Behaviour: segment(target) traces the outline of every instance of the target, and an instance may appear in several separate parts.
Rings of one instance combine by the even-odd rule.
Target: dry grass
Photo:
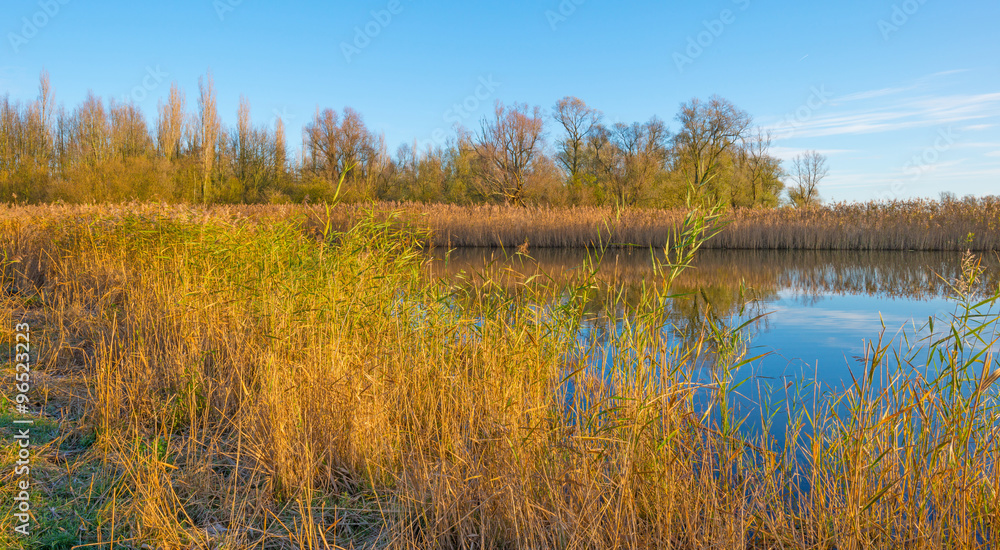
[[[724,218],[729,223],[720,234],[705,244],[706,248],[739,249],[871,250],[910,250],[985,251],[1000,248],[1000,203],[991,198],[944,202],[919,200],[882,203],[841,203],[813,209],[744,209],[728,212]],[[401,203],[377,203],[373,207],[379,211],[394,211],[410,224],[428,231],[432,245],[443,247],[500,247],[515,249],[526,244],[528,248],[586,247],[591,248],[633,246],[661,248],[671,243],[671,236],[685,216],[685,211],[632,208],[620,210],[607,207],[512,207],[492,205],[463,206],[440,204]],[[317,224],[326,223],[328,213],[335,229],[345,230],[364,218],[372,205],[340,205],[328,210],[324,205],[302,206],[289,205],[237,206],[213,208],[216,214],[274,220],[305,216]]]
[[[686,211],[636,208],[618,209],[607,207],[519,207],[495,205],[459,205],[385,202],[364,204],[316,205],[235,205],[212,207],[210,217],[256,220],[262,222],[301,220],[312,232],[320,232],[327,223],[332,230],[345,231],[373,213],[383,221],[387,212],[395,212],[395,221],[420,229],[427,244],[438,247],[493,247],[510,249],[557,248],[662,248],[671,244],[678,225],[685,219]],[[729,211],[719,220],[726,225],[721,232],[704,244],[704,248],[757,250],[958,251],[990,251],[1000,249],[1000,203],[989,197],[946,202],[922,200],[862,203],[841,203],[815,208],[740,209]],[[165,204],[156,208],[195,220],[210,216],[203,207]],[[82,214],[103,210],[104,206],[49,206],[54,211]],[[148,208],[142,205],[126,205],[113,208],[127,210]],[[12,211],[10,206],[0,206],[0,210]]]
[[[729,224],[720,234],[705,244],[706,248],[742,249],[871,250],[993,250],[1000,247],[1000,202],[983,201],[942,203],[927,201],[833,205],[829,207],[801,210],[791,208],[735,210],[725,217]],[[483,246],[513,248],[527,241],[531,247],[591,247],[631,245],[661,248],[670,243],[670,236],[684,217],[685,212],[648,209],[617,210],[592,207],[560,208],[514,208],[494,206],[404,205],[399,206],[419,224],[431,230],[436,244],[442,246]]]
[[[595,281],[585,281],[575,289],[525,282],[513,292],[498,292],[489,281],[458,292],[427,279],[420,243],[429,238],[384,214],[359,219],[346,233],[336,232],[318,210],[308,220],[288,221],[295,212],[237,208],[206,211],[136,206],[8,209],[0,212],[5,324],[30,316],[40,333],[37,363],[45,376],[83,377],[85,393],[64,392],[81,410],[57,429],[60,448],[71,431],[94,434],[72,443],[72,461],[40,450],[38,461],[65,466],[36,484],[69,488],[39,496],[37,535],[30,542],[11,538],[11,516],[0,516],[6,546],[67,548],[76,544],[123,548],[317,548],[354,547],[427,548],[987,548],[1000,528],[1000,449],[996,393],[992,328],[970,328],[976,309],[960,309],[952,337],[914,349],[875,343],[855,386],[819,399],[773,405],[776,414],[789,416],[788,428],[762,437],[750,437],[733,406],[746,344],[739,331],[713,321],[702,339],[674,346],[662,334],[663,299],[678,271],[664,267],[660,291],[650,288],[619,327],[616,356],[607,374],[587,369],[592,349],[575,344],[582,306]],[[688,231],[673,259],[687,262],[701,232]],[[956,293],[971,288],[978,267],[971,259]],[[57,497],[70,520],[43,512]],[[708,366],[709,382],[694,379],[695,365]],[[975,298],[961,294],[961,305],[974,306]]]

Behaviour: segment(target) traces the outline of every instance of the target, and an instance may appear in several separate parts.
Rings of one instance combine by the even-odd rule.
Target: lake
[[[841,389],[861,368],[867,343],[878,339],[884,327],[884,337],[900,340],[904,331],[912,343],[930,334],[926,327],[929,316],[947,320],[957,307],[949,283],[960,276],[963,254],[947,252],[755,251],[706,250],[699,252],[694,264],[675,281],[666,330],[683,333],[677,326],[689,326],[703,321],[709,315],[734,327],[752,319],[743,332],[749,340],[748,357],[767,354],[742,369],[755,379],[775,381],[773,385],[813,379],[828,387]],[[589,254],[582,249],[534,249],[525,255],[493,249],[466,248],[449,251],[434,249],[429,267],[434,275],[454,280],[461,273],[475,273],[512,287],[533,275],[551,278],[556,283],[568,283],[580,277]],[[615,353],[615,320],[628,313],[628,303],[658,280],[649,250],[609,250],[594,271],[596,279],[608,284],[605,293],[618,292],[624,298],[616,302],[617,311],[607,311],[608,298],[599,292],[588,306],[587,337],[595,337],[605,348],[602,355],[609,364]],[[995,255],[982,256],[983,276],[976,290],[987,294],[998,285],[998,261]]]

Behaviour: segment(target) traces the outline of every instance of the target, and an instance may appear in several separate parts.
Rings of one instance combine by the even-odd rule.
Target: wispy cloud
[[[952,147],[955,149],[989,149],[1000,148],[1000,142],[960,142],[962,143],[957,143]]]
[[[1000,166],[995,167],[984,167],[960,171],[949,171],[947,174],[949,178],[970,179],[974,178],[995,177],[1000,177]]]
[[[899,94],[911,90],[916,89],[917,85],[902,87],[892,87],[849,94],[838,97],[830,102],[834,105],[841,103],[859,101]]]
[[[868,335],[877,335],[881,330],[884,322],[886,329],[895,329],[912,324],[912,320],[904,316],[867,311],[860,312],[825,308],[807,308],[791,306],[778,305],[771,307],[774,312],[770,319],[773,327],[794,327],[798,330],[812,330],[821,332],[833,330],[846,331]]]
[[[769,149],[769,153],[773,156],[781,160],[790,160],[796,156],[805,152],[806,149],[801,148],[774,146]],[[829,148],[827,149],[816,149],[817,152],[826,156],[831,156],[843,154],[854,153],[858,151],[850,149],[835,149]]]
[[[824,191],[835,190],[862,189],[881,189],[888,188],[906,179],[901,173],[895,174],[840,173],[832,175],[827,179],[823,181],[821,186]]]
[[[978,121],[1000,118],[1000,93],[972,95],[955,95],[936,97],[921,97],[895,101],[886,105],[818,116],[798,124],[795,133],[796,138],[868,134],[941,126],[969,121]]]
[[[907,84],[851,93],[832,98],[824,112],[796,124],[794,138],[801,138],[872,134],[962,124],[963,129],[971,131],[989,129],[1000,123],[1000,93],[962,94],[940,94],[935,92],[945,77],[966,71],[955,70],[927,75]],[[782,125],[776,124],[772,129],[778,129]]]

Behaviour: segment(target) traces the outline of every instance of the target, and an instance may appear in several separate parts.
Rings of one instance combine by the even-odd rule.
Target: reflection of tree
[[[749,289],[741,284],[733,285],[725,285],[714,283],[700,288],[688,289],[677,288],[678,295],[671,301],[672,317],[675,321],[674,328],[678,335],[690,343],[694,343],[705,336],[711,324],[727,326],[738,320],[754,317],[765,313],[765,302],[760,298],[767,298],[776,295],[776,289]]]
[[[692,266],[675,281],[675,293],[713,287],[730,288],[729,295],[735,294],[741,283],[759,293],[758,299],[766,298],[778,289],[819,297],[825,295],[880,295],[911,299],[927,299],[944,296],[949,292],[945,281],[957,277],[961,264],[961,254],[952,252],[813,251],[701,250]],[[492,249],[455,249],[444,259],[445,251],[436,249],[429,269],[435,276],[452,277],[462,271],[510,272],[514,279],[542,275],[560,284],[579,279],[586,273],[584,264],[589,252],[578,249],[539,249],[531,251],[532,258]],[[627,295],[626,303],[633,303],[644,285],[655,285],[649,249],[610,251],[594,269],[596,279]],[[1000,280],[1000,262],[994,257],[985,257],[983,288],[996,288]],[[716,290],[714,294],[718,299],[725,293]]]
[[[957,276],[962,257],[951,253],[911,252],[721,251],[701,250],[693,266],[676,279],[664,310],[655,312],[657,327],[669,338],[693,344],[703,338],[710,322],[733,326],[766,312],[768,303],[789,290],[794,299],[810,306],[827,295],[879,294],[910,299],[927,299],[945,294],[947,287],[943,280]],[[473,314],[522,307],[514,304],[527,304],[548,310],[566,303],[573,285],[586,287],[585,297],[576,299],[575,307],[597,345],[608,346],[618,337],[617,322],[627,315],[636,315],[644,295],[662,290],[662,281],[656,280],[649,250],[614,251],[599,260],[579,249],[531,250],[534,257],[491,249],[457,249],[446,255],[439,250],[428,264],[430,275],[444,278],[460,291],[455,294],[456,305]],[[996,258],[986,272],[984,286],[996,286]],[[750,331],[767,331],[766,315],[749,326]]]
[[[792,296],[792,301],[804,307],[814,307],[821,301],[824,299],[824,295],[817,292],[801,292],[803,293],[798,293]]]
[[[676,279],[665,307],[657,311],[639,311],[640,304],[656,302],[642,296],[662,290],[663,282],[654,275],[650,250],[616,250],[599,259],[579,249],[541,249],[531,251],[532,256],[493,249],[457,249],[448,254],[437,250],[427,268],[432,276],[446,279],[456,289],[455,304],[471,315],[503,312],[507,315],[520,315],[519,308],[539,308],[550,311],[569,302],[572,286],[587,288],[583,297],[576,296],[573,310],[582,317],[581,343],[592,343],[612,353],[621,334],[623,318],[641,315],[667,340],[666,345],[703,343],[712,324],[725,330],[768,311],[768,304],[790,291],[792,298],[809,306],[829,295],[881,295],[911,299],[927,299],[946,294],[948,288],[943,279],[953,279],[960,271],[961,256],[953,253],[908,252],[780,251],[700,251],[693,266]],[[997,260],[993,257],[984,277],[984,287],[997,285]],[[760,317],[748,328],[752,333],[767,330],[767,316]],[[706,361],[714,350],[706,348]]]

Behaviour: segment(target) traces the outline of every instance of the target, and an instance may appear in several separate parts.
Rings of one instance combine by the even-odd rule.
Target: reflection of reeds
[[[588,370],[590,347],[577,345],[580,311],[590,284],[567,290],[540,277],[500,293],[491,279],[454,291],[424,276],[423,237],[376,217],[362,217],[349,231],[318,238],[311,222],[291,223],[250,210],[191,211],[146,206],[130,208],[23,208],[0,211],[4,336],[17,321],[31,321],[37,395],[71,413],[52,424],[56,443],[33,442],[32,473],[37,524],[32,539],[14,539],[10,506],[1,515],[0,546],[37,548],[73,546],[315,548],[351,547],[612,548],[993,548],[1000,524],[1000,459],[995,360],[979,351],[992,344],[992,332],[968,328],[975,311],[960,310],[951,338],[895,356],[886,342],[874,346],[854,386],[805,406],[793,400],[773,410],[791,419],[780,440],[747,436],[747,422],[769,423],[771,415],[745,421],[734,409],[746,344],[739,331],[711,320],[715,366],[707,379],[696,379],[690,366],[704,360],[707,340],[676,346],[663,338],[660,314],[662,290],[650,285],[616,333],[618,350],[607,378]],[[11,454],[2,455],[0,494],[9,503],[16,493]],[[10,395],[13,366],[5,363],[3,395]]]
[[[755,290],[762,298],[784,289],[808,295],[829,294],[855,295],[859,294],[918,299],[941,297],[949,293],[947,282],[961,273],[961,254],[954,252],[743,250],[715,250],[704,250],[674,284],[676,291],[690,291],[707,286],[736,289],[742,284]],[[503,271],[521,275],[519,281],[541,272],[559,283],[567,283],[589,274],[580,269],[586,259],[597,254],[581,249],[539,249],[531,252],[530,258],[489,248],[462,248],[447,250],[438,248],[432,251],[428,266],[432,276],[451,278],[462,272],[470,273]],[[663,258],[662,253],[636,249],[607,250],[595,272],[597,279],[616,287],[628,287],[656,281],[651,258]],[[998,288],[1000,273],[997,257],[987,256],[983,262],[987,268],[979,282],[981,289]]]

